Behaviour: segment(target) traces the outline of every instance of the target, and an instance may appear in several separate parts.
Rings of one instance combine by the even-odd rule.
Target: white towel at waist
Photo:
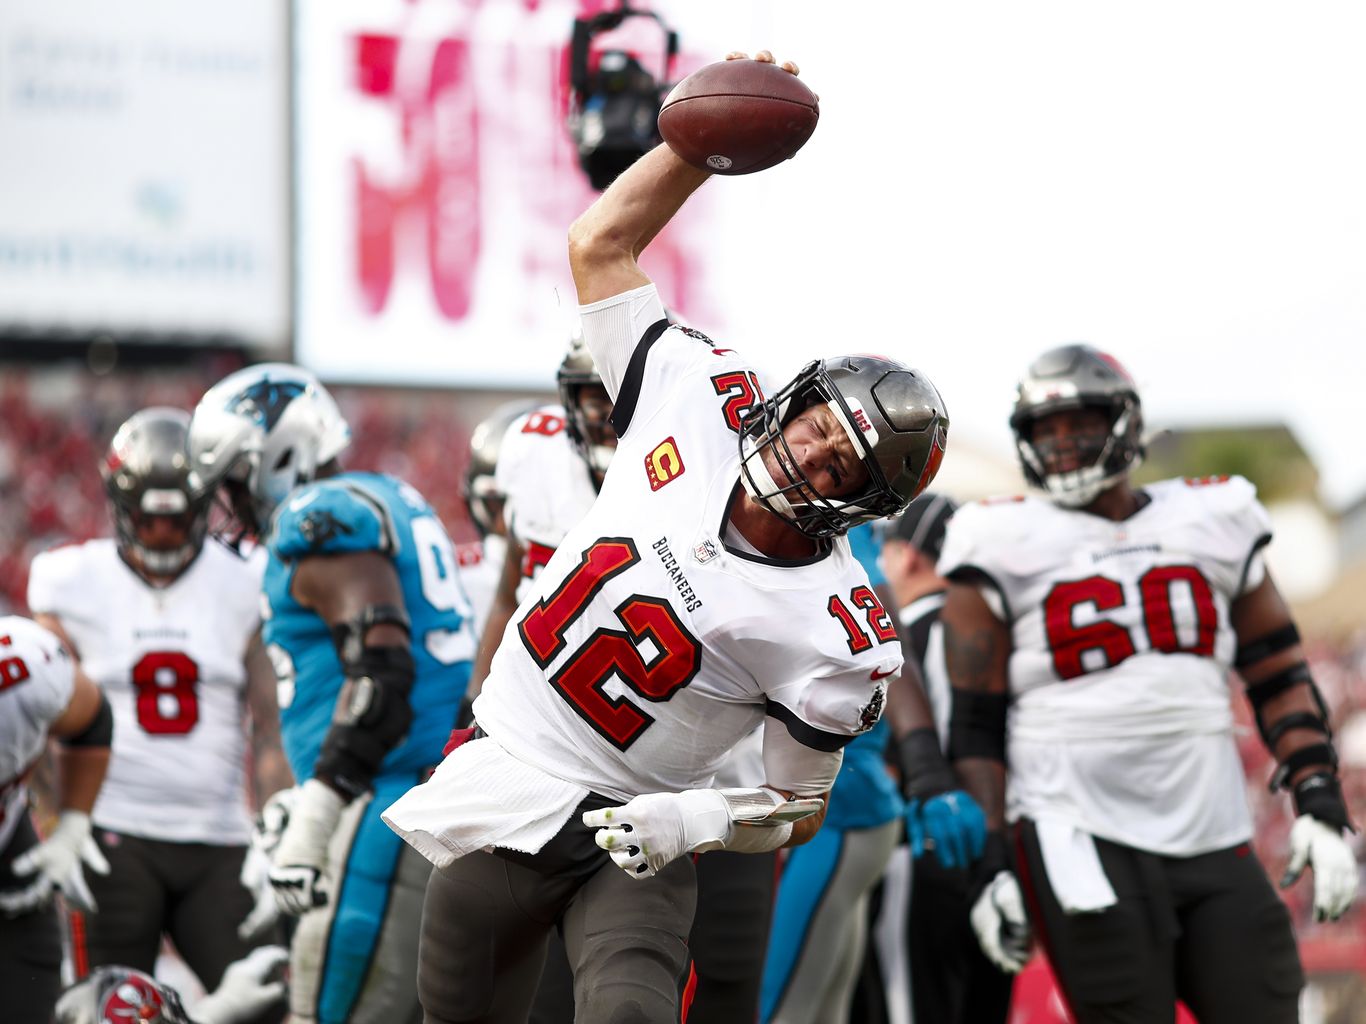
[[[390,827],[439,869],[470,852],[498,847],[536,854],[564,825],[589,790],[550,775],[513,757],[492,738],[485,737],[460,745],[440,765],[428,781],[409,790],[380,815]]]
[[[1064,821],[1050,818],[1036,821],[1035,825],[1045,869],[1050,886],[1065,914],[1098,912],[1116,904],[1117,898],[1100,861],[1093,837],[1088,833]]]

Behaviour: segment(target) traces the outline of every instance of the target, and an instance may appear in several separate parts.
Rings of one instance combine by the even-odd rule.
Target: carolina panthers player
[[[672,325],[636,258],[708,176],[660,145],[623,173],[570,230],[570,264],[578,290],[584,334],[614,407],[612,421],[620,440],[599,501],[560,544],[508,628],[474,710],[480,734],[447,757],[433,777],[389,807],[384,818],[434,862],[424,915],[419,987],[430,1023],[525,1021],[549,930],[560,923],[575,975],[576,1021],[673,1021],[695,899],[693,853],[722,849],[751,855],[806,841],[814,834],[845,743],[877,723],[886,686],[902,664],[895,632],[842,536],[850,526],[899,511],[935,476],[946,439],[947,416],[938,393],[923,376],[889,359],[854,357],[813,362],[767,402],[759,394],[752,366],[699,333]],[[765,787],[713,789],[717,769],[737,741],[762,724]]]
[[[293,365],[263,364],[236,372],[209,389],[196,407],[188,436],[192,464],[206,490],[220,490],[246,528],[262,536],[269,555],[265,576],[264,636],[278,676],[285,750],[301,786],[273,858],[270,876],[282,908],[301,917],[292,944],[291,1007],[294,1021],[393,1023],[421,1018],[414,988],[417,930],[428,865],[383,826],[377,811],[423,778],[440,757],[467,682],[473,643],[455,555],[443,525],[416,489],[387,475],[343,471],[338,461],[351,433],[334,400],[313,375]]]
[[[62,955],[61,930],[52,898],[59,891],[70,908],[86,911],[96,910],[84,868],[95,874],[108,873],[109,867],[91,837],[91,815],[109,760],[114,715],[105,696],[75,665],[58,638],[30,620],[13,616],[0,618],[0,987],[4,1000],[4,1019],[19,1024],[48,1024],[59,990]],[[59,821],[48,837],[40,842],[29,816],[27,781],[47,746],[49,735],[59,740]]]
[[[93,815],[96,839],[113,870],[91,884],[101,912],[84,924],[90,966],[120,964],[152,972],[165,933],[207,989],[217,985],[224,969],[251,949],[251,937],[238,932],[256,900],[240,881],[249,836],[248,785],[257,804],[293,782],[280,743],[273,674],[259,637],[259,595],[265,556],[248,557],[206,538],[209,500],[192,486],[185,448],[189,417],[183,410],[156,406],[136,413],[118,428],[99,467],[118,535],[54,549],[34,558],[27,599],[38,621],[63,639],[84,668],[111,699],[116,723],[112,763]]]
[[[1025,477],[1047,495],[967,504],[950,521],[938,568],[951,582],[941,616],[953,700],[949,749],[997,831],[989,844],[982,890],[969,915],[986,954],[1005,970],[1018,971],[1028,955],[1023,892],[1031,893],[1029,915],[1079,1023],[1170,1020],[1179,997],[1202,1022],[1294,1023],[1303,978],[1288,914],[1250,848],[1252,829],[1228,696],[1229,668],[1238,668],[1266,744],[1279,763],[1271,787],[1288,790],[1297,811],[1284,887],[1311,865],[1316,917],[1334,920],[1352,904],[1358,868],[1342,833],[1351,827],[1339,782],[1324,703],[1314,684],[1296,628],[1260,553],[1271,538],[1270,519],[1243,477],[1178,478],[1136,488],[1129,475],[1144,454],[1141,407],[1133,379],[1114,358],[1087,345],[1068,345],[1043,353],[1021,381],[1011,421]],[[1013,864],[1001,829],[1014,822],[1017,841]]]

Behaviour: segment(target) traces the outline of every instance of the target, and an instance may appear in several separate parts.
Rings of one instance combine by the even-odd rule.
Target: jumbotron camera
[[[588,19],[576,19],[571,41],[570,66],[571,97],[567,125],[576,146],[581,166],[594,189],[602,192],[623,171],[661,141],[656,124],[678,46],[677,34],[654,12],[634,9],[624,2],[618,10],[602,12]],[[598,52],[595,66],[590,60],[590,48],[595,37],[619,28],[626,20],[639,17],[653,19],[665,35],[665,52],[660,76],[656,78],[634,55],[620,48]]]

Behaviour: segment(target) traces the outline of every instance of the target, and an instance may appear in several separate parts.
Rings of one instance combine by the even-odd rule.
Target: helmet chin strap
[[[751,497],[784,517],[793,518],[795,514],[791,504],[773,479],[762,456],[762,452],[754,443],[753,438],[746,437],[743,441],[745,453],[742,463],[741,481],[746,491]]]

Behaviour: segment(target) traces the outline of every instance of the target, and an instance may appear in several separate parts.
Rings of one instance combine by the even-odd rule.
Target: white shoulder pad
[[[86,555],[90,544],[69,544],[41,553],[31,563],[27,594],[28,607],[35,613],[58,614],[69,607],[73,598],[89,591],[89,575],[85,570]]]

